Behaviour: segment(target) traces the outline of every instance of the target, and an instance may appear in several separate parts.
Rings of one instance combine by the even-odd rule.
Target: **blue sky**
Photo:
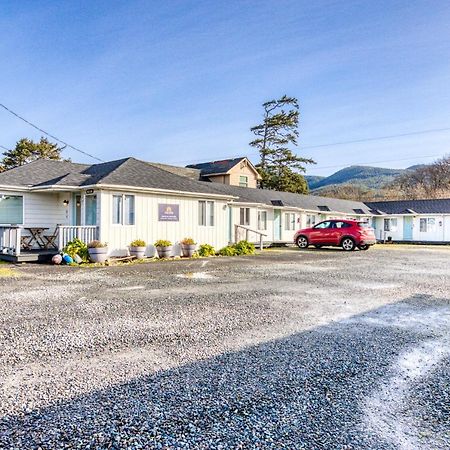
[[[285,94],[298,97],[301,107],[301,137],[298,153],[316,159],[317,165],[308,169],[309,174],[329,174],[349,164],[370,164],[391,167],[402,167],[433,160],[430,156],[450,153],[450,131],[439,132],[379,141],[307,149],[315,145],[432,129],[450,127],[450,3],[446,1],[242,1],[19,1],[2,0],[0,4],[0,61],[0,101],[28,119],[70,143],[105,160],[134,156],[142,159],[178,164],[246,155],[257,161],[254,151],[247,144],[253,138],[248,129],[261,120],[261,102]],[[38,138],[41,134],[0,109],[0,145],[11,148],[20,137]],[[65,154],[75,161],[88,162],[88,158],[69,150]]]

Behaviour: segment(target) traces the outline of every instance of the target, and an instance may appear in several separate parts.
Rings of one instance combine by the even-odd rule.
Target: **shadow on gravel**
[[[363,403],[392,370],[392,365],[404,350],[430,338],[432,331],[416,324],[408,325],[408,317],[425,317],[429,313],[448,313],[449,300],[413,298],[335,323],[264,344],[140,378],[104,389],[21,416],[3,417],[0,421],[0,448],[32,448],[191,448],[358,449],[389,449],[397,447],[381,438],[364,423]]]

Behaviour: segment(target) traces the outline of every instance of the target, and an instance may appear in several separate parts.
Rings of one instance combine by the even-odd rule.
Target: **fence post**
[[[17,227],[15,231],[16,231],[15,236],[15,254],[16,256],[20,256],[21,250],[21,231],[20,227]]]
[[[61,251],[63,247],[63,228],[62,226],[58,226],[58,250],[60,250]]]

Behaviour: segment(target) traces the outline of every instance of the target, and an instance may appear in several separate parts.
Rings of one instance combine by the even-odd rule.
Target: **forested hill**
[[[306,176],[309,186],[311,191],[334,185],[349,184],[354,184],[377,190],[387,183],[391,182],[398,176],[411,169],[392,169],[367,166],[349,166],[327,177],[313,176]]]

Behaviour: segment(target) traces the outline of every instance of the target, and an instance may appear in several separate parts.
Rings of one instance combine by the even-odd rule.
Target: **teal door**
[[[273,233],[274,237],[274,241],[280,241],[281,239],[281,210],[275,209],[274,212],[274,221],[273,223],[274,229]]]
[[[405,216],[403,222],[403,239],[406,240],[412,240],[413,236],[413,218],[411,217]]]

